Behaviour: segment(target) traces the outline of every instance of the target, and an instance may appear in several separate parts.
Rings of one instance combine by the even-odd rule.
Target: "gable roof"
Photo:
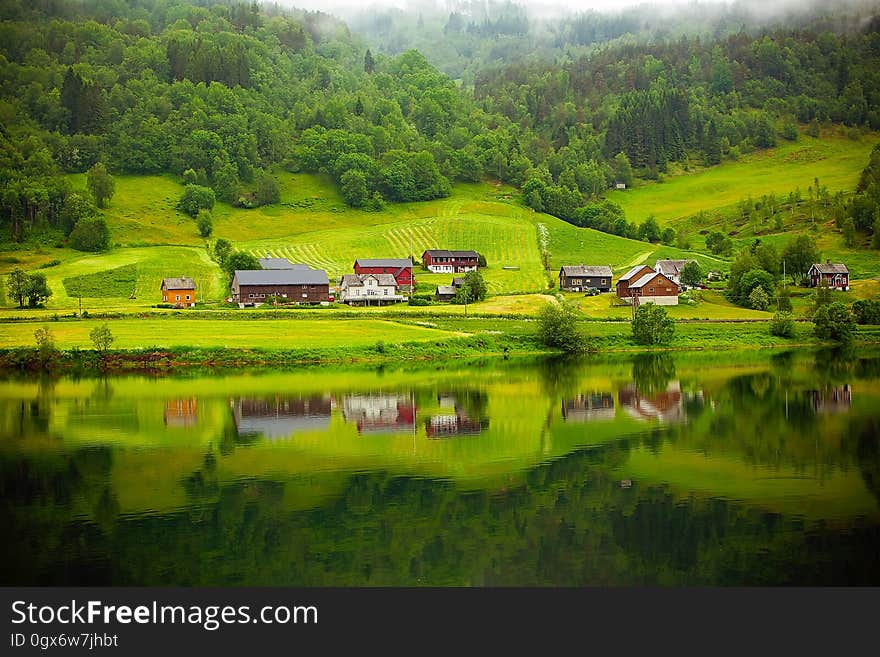
[[[683,267],[691,260],[685,259],[679,259],[675,260],[667,259],[657,260],[654,269],[657,271],[666,275],[678,275]]]
[[[190,290],[195,289],[195,282],[191,277],[162,278],[162,286],[168,290]]]
[[[638,274],[644,269],[652,269],[646,265],[639,265],[634,267],[620,277],[619,281],[628,281]]]
[[[285,258],[276,258],[267,256],[267,257],[259,259],[259,263],[264,270],[275,269],[289,269],[295,266]]]
[[[576,265],[574,266],[562,266],[562,272],[564,276],[569,277],[575,276],[592,277],[606,277],[610,278],[612,275],[612,271],[611,267],[606,265],[600,266],[594,266]]]
[[[828,262],[824,263],[814,263],[811,267],[815,267],[820,274],[849,274],[848,269],[846,265],[842,263],[833,263]]]
[[[461,276],[459,277],[453,277],[452,282],[452,287],[458,287],[465,284],[465,277]]]
[[[369,278],[375,278],[380,286],[397,286],[396,280],[392,274],[384,273],[378,274],[344,274],[341,285],[344,287],[354,287],[363,286],[365,281]]]
[[[456,287],[452,286],[437,286],[436,291],[436,295],[447,295],[454,296],[457,292]]]
[[[635,282],[629,284],[629,288],[638,288],[642,287],[655,279],[659,276],[663,276],[665,277],[662,273],[654,271],[654,272],[647,273],[638,278]]]
[[[456,250],[434,249],[428,249],[423,252],[423,255],[427,254],[433,258],[436,257],[470,258],[477,258],[479,257],[477,252],[472,250]]]
[[[239,285],[277,285],[330,284],[325,270],[318,270],[307,267],[296,267],[292,269],[248,270],[236,270],[234,276]]]
[[[390,258],[362,259],[360,258],[355,261],[355,266],[368,267],[407,268],[412,268],[413,264],[411,258]]]

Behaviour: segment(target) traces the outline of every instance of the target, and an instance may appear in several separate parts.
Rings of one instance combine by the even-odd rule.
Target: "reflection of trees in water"
[[[190,500],[197,501],[215,498],[220,489],[216,472],[216,458],[212,452],[208,452],[204,457],[202,467],[186,477],[183,483],[187,496]]]
[[[671,355],[667,353],[647,353],[634,356],[632,362],[632,379],[639,392],[643,394],[651,394],[666,390],[669,384],[676,376],[675,364]]]
[[[846,383],[854,377],[858,361],[856,349],[850,345],[817,350],[814,356],[813,369],[817,376],[827,383]]]
[[[841,448],[854,454],[863,479],[867,488],[877,499],[880,505],[880,418],[875,417],[858,417],[850,418],[849,427],[842,441]]]

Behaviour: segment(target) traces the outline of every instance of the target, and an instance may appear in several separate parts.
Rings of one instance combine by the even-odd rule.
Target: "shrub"
[[[97,252],[107,250],[110,245],[110,232],[106,222],[101,216],[94,218],[80,220],[76,225],[70,235],[69,242],[71,248],[82,251],[89,252]]]
[[[863,325],[868,324],[876,325],[880,324],[880,300],[875,300],[863,299],[853,303],[852,309],[856,322]]]
[[[749,298],[749,306],[753,309],[762,311],[766,310],[769,305],[769,297],[762,287],[759,285],[751,291]]]
[[[185,187],[185,190],[178,203],[178,208],[185,213],[192,217],[196,217],[201,209],[211,210],[214,206],[215,202],[215,194],[212,189],[198,185],[190,184]]]
[[[674,335],[675,324],[674,320],[668,317],[667,312],[664,308],[652,303],[646,303],[638,308],[632,323],[632,333],[635,340],[638,344],[649,345],[656,345],[668,343]]]
[[[540,310],[538,337],[541,343],[548,347],[561,350],[566,353],[579,353],[587,350],[587,342],[585,337],[580,331],[577,324],[578,317],[575,309],[569,304],[562,302],[557,303],[549,302]]]
[[[211,212],[206,209],[201,209],[198,213],[196,223],[201,237],[206,238],[212,234],[213,230],[213,221]]]
[[[822,339],[848,343],[854,336],[857,329],[855,319],[847,307],[842,302],[835,302],[818,307],[813,317],[815,335]]]
[[[778,312],[773,317],[770,323],[770,333],[775,336],[789,338],[793,336],[795,326],[790,312]]]

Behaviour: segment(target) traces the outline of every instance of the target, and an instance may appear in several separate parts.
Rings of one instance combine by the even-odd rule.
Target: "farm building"
[[[622,299],[627,299],[632,296],[629,291],[629,284],[648,273],[654,273],[653,269],[646,265],[640,265],[632,268],[620,277],[616,285],[616,292],[618,297]]]
[[[411,292],[414,284],[413,269],[413,261],[409,258],[380,258],[378,259],[357,259],[354,264],[354,271],[356,275],[371,274],[389,274],[393,276],[397,284],[403,291]]]
[[[232,300],[241,307],[262,305],[269,298],[276,297],[286,303],[323,304],[329,303],[329,280],[325,271],[297,265],[290,269],[250,270],[235,270],[231,287]]]
[[[826,263],[817,263],[812,265],[808,273],[810,287],[818,287],[821,281],[825,281],[830,289],[848,291],[849,287],[849,274],[847,266],[842,263],[831,263],[829,259]]]
[[[624,298],[625,301],[639,305],[646,303],[654,303],[658,305],[678,305],[678,299],[679,289],[676,283],[661,273],[651,271],[628,283],[628,290],[629,296]]]
[[[559,273],[559,286],[561,290],[572,291],[576,292],[593,288],[605,293],[611,290],[612,270],[610,266],[587,266],[583,265],[562,266]]]
[[[187,277],[181,277],[177,278],[163,278],[161,286],[162,296],[163,303],[170,303],[182,307],[194,307],[196,302],[195,285],[194,279]]]
[[[472,271],[476,271],[479,266],[479,256],[477,252],[470,250],[450,250],[434,249],[425,251],[422,255],[422,263],[428,270],[434,273],[460,273]]]
[[[457,291],[457,287],[453,285],[448,286],[437,286],[435,294],[436,301],[450,301],[454,298]]]
[[[340,302],[352,305],[380,305],[407,301],[407,296],[400,294],[397,282],[392,274],[382,273],[378,274],[344,274],[340,287]]]
[[[258,260],[263,270],[287,269],[308,268],[308,265],[302,264],[293,264],[288,259],[271,257],[267,253],[267,256]]]
[[[685,259],[680,260],[657,260],[655,264],[654,270],[659,273],[662,274],[677,285],[681,285],[680,274],[681,276],[681,271],[687,263],[692,261]]]

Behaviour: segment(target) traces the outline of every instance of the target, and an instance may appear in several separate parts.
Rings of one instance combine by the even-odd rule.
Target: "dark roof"
[[[278,269],[285,269],[308,268],[308,265],[300,264],[294,264],[285,258],[276,258],[267,256],[267,257],[258,259],[263,270]]]
[[[844,263],[833,263],[827,262],[825,263],[814,263],[813,265],[820,274],[849,274],[848,269]]]
[[[458,287],[464,285],[465,281],[465,277],[453,277],[452,282],[452,287]]]
[[[575,276],[594,277],[612,277],[612,270],[610,266],[594,266],[576,265],[574,266],[562,266],[562,272],[564,276],[569,277]]]
[[[175,278],[163,278],[162,283],[165,288],[169,290],[180,290],[195,289],[195,283],[193,279],[188,277],[179,277]]]
[[[329,284],[329,280],[325,271],[308,268],[298,267],[293,269],[245,270],[235,270],[235,277],[240,285],[291,285],[314,284]]]
[[[473,258],[479,258],[478,253],[472,250],[455,250],[433,249],[428,250],[424,251],[423,255],[427,254],[433,257]]]
[[[390,258],[362,259],[360,258],[355,261],[355,265],[363,267],[411,268],[413,265],[411,258]]]
[[[635,276],[644,268],[651,269],[646,265],[639,265],[634,267],[620,277],[619,281],[627,281]]]

